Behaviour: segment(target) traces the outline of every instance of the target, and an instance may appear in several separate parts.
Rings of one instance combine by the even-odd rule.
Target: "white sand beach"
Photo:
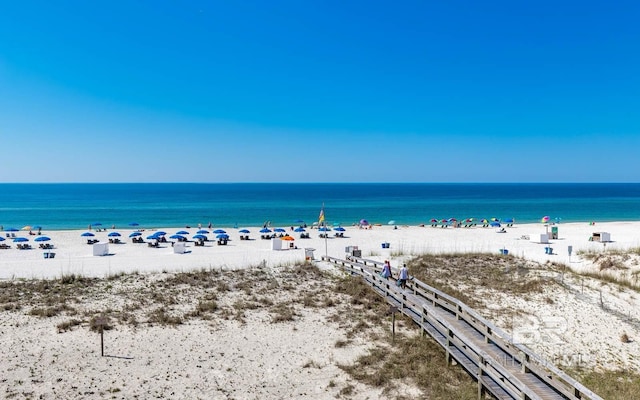
[[[6,373],[0,383],[0,392],[6,396],[28,393],[34,398],[160,398],[333,398],[346,383],[356,386],[354,398],[386,398],[381,392],[352,382],[335,364],[350,361],[366,350],[367,342],[357,340],[348,348],[337,348],[335,342],[345,337],[344,327],[330,322],[326,311],[302,312],[295,322],[269,325],[267,315],[252,312],[242,324],[225,321],[193,321],[174,328],[158,327],[131,328],[123,327],[109,333],[109,358],[100,357],[96,334],[87,334],[87,329],[59,333],[55,327],[66,318],[43,319],[10,310],[0,313],[0,341],[3,355],[0,366]],[[622,251],[640,247],[640,222],[613,222],[609,223],[567,223],[548,227],[540,224],[517,224],[500,234],[495,228],[470,227],[373,226],[370,230],[347,226],[343,237],[320,238],[317,229],[307,229],[310,239],[300,239],[298,233],[286,231],[295,238],[294,249],[272,250],[271,240],[260,239],[259,228],[250,228],[250,240],[240,240],[237,230],[224,227],[231,239],[227,245],[219,245],[213,239],[201,247],[188,242],[187,253],[174,255],[171,243],[161,243],[159,248],[132,242],[128,237],[132,229],[115,230],[122,234],[122,244],[109,244],[109,255],[93,256],[82,230],[43,231],[55,248],[43,251],[27,232],[15,232],[17,236],[28,237],[33,250],[18,250],[11,238],[5,238],[11,249],[0,250],[0,280],[58,278],[71,275],[106,278],[122,273],[169,273],[209,269],[219,270],[233,279],[232,272],[258,266],[273,271],[305,262],[305,248],[314,248],[314,261],[321,269],[332,269],[331,265],[318,260],[323,254],[344,259],[346,246],[358,246],[365,258],[390,260],[394,269],[414,255],[427,253],[488,252],[500,254],[504,248],[512,255],[543,263],[551,262],[569,265],[574,271],[596,271],[594,264],[578,254],[585,251],[608,252]],[[544,334],[544,340],[523,341],[549,360],[572,362],[565,357],[585,357],[581,361],[588,367],[640,371],[640,364],[634,357],[640,350],[640,300],[633,291],[568,277],[566,281],[579,296],[561,292],[548,294],[556,300],[546,303],[541,299],[518,300],[495,294],[495,303],[510,301],[529,313],[515,328],[506,330],[521,338]],[[625,259],[626,268],[618,272],[634,276],[640,268],[637,258]],[[541,245],[534,240],[555,226],[559,237]],[[588,240],[596,232],[609,232],[611,241],[606,243]],[[179,228],[144,229],[143,237],[161,229],[172,236]],[[101,243],[108,243],[110,230],[94,233]],[[109,299],[98,295],[96,308],[108,306]],[[57,253],[55,258],[44,258],[44,251]],[[619,339],[623,333],[631,339],[627,343]],[[557,325],[549,330],[549,320]],[[607,303],[607,311],[598,305]]]
[[[56,253],[55,259],[45,259],[35,240],[36,236],[29,236],[25,231],[13,232],[17,236],[28,237],[33,250],[17,250],[12,238],[7,238],[3,243],[10,245],[12,249],[0,250],[0,279],[23,278],[53,278],[74,273],[91,277],[102,277],[122,272],[140,272],[183,271],[200,268],[239,269],[263,264],[268,266],[296,264],[305,260],[305,248],[313,248],[316,260],[326,254],[335,257],[344,257],[346,246],[358,246],[364,257],[381,260],[390,259],[394,267],[404,259],[422,253],[488,252],[497,253],[506,248],[510,254],[543,263],[549,261],[569,264],[576,270],[588,269],[590,264],[576,255],[580,251],[598,251],[640,247],[640,222],[612,222],[593,225],[586,223],[570,223],[555,225],[558,229],[558,239],[550,239],[548,245],[535,242],[536,236],[550,231],[554,227],[540,224],[523,224],[505,228],[506,233],[497,233],[497,228],[451,228],[408,226],[372,226],[370,230],[347,226],[343,238],[336,238],[331,231],[327,240],[320,238],[317,229],[307,229],[310,239],[300,239],[298,233],[287,231],[296,240],[292,242],[298,249],[273,251],[270,240],[261,240],[258,227],[249,228],[251,240],[240,240],[237,229],[222,227],[229,235],[231,239],[226,246],[217,246],[214,233],[204,247],[197,247],[188,242],[186,254],[174,254],[171,243],[162,243],[159,248],[152,248],[142,243],[132,243],[128,236],[134,229],[114,230],[122,234],[122,244],[109,244],[109,255],[102,257],[93,256],[92,248],[81,234],[87,230],[43,231],[55,248],[47,251]],[[588,241],[594,232],[610,232],[611,243]],[[167,238],[181,228],[144,229],[143,238],[160,230],[168,233]],[[100,243],[109,243],[110,229],[95,234]],[[573,247],[573,256],[569,258],[568,245]],[[553,254],[546,254],[545,247],[553,248]],[[384,241],[390,244],[388,249],[381,248]],[[197,229],[187,229],[193,236]]]

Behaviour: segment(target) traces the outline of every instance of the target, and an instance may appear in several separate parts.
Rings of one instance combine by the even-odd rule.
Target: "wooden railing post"
[[[484,394],[485,389],[483,383],[482,384],[482,379],[484,367],[484,358],[481,356],[479,356],[478,369],[476,378],[478,383],[478,399],[480,400]]]
[[[451,329],[447,329],[446,349],[446,365],[450,365],[452,360],[452,356],[450,352],[450,347],[451,343],[450,339],[453,335],[453,333]]]
[[[422,306],[421,313],[421,335],[423,338],[426,334],[426,330],[425,328],[426,318],[427,312],[425,308],[425,307],[424,303]]]

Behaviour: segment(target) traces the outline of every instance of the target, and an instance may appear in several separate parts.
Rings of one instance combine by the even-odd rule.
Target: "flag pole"
[[[326,229],[323,231],[325,238],[325,258],[328,262],[328,247],[327,240],[328,236],[326,228],[326,219],[324,213],[324,203],[323,201],[320,216],[320,228],[324,227]]]
[[[327,243],[328,239],[328,234],[326,229],[325,231],[325,258],[328,262],[328,247]],[[325,221],[325,229],[326,227],[326,219]]]

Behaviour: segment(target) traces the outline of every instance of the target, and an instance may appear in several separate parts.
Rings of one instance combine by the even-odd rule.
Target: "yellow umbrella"
[[[32,230],[32,227],[30,226],[25,226],[21,228],[23,229],[21,230],[28,231]]]

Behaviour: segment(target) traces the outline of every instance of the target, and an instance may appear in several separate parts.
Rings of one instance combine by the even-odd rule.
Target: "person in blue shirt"
[[[400,270],[398,282],[400,287],[404,289],[406,288],[406,282],[409,278],[408,271],[406,264],[403,264],[403,266]]]

